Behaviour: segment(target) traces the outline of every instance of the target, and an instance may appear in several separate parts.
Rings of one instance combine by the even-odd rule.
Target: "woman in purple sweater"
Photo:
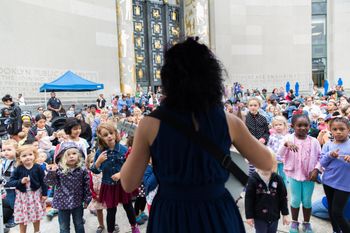
[[[334,233],[335,232],[350,232],[350,223],[345,219],[344,210],[350,196],[350,141],[348,137],[350,130],[349,119],[342,117],[337,117],[332,119],[329,124],[332,135],[334,135],[334,141],[329,142],[323,146],[320,162],[324,169],[323,180],[323,184],[329,207],[329,213]]]

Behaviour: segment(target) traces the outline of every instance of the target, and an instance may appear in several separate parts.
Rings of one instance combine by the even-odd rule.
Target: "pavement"
[[[120,233],[124,233],[131,232],[131,229],[127,219],[126,214],[124,210],[120,204],[117,213],[117,222],[120,228]],[[312,217],[311,220],[315,233],[331,233],[332,231],[330,222],[319,219]],[[41,233],[58,233],[59,231],[58,221],[57,217],[53,217],[52,221],[48,221],[46,218],[42,220],[41,225]],[[98,225],[97,219],[94,215],[90,214],[88,210],[85,210],[84,216],[86,220],[85,227],[86,233],[95,233]],[[313,195],[313,200],[317,200],[324,196],[322,186],[317,184]],[[240,211],[244,217],[244,201],[240,200],[238,204]],[[279,231],[277,231],[282,233],[287,232],[289,228],[286,226],[282,226],[281,222],[280,220]],[[253,228],[246,224],[245,223],[247,233],[251,233],[255,232]],[[146,233],[146,224],[142,224],[140,228],[141,233]],[[13,233],[19,233],[19,227],[17,226],[12,228],[10,232]],[[28,232],[33,232],[33,228],[32,225],[29,225],[27,231]],[[71,228],[71,232],[75,232],[73,226]],[[300,221],[302,221],[302,214],[300,214]]]

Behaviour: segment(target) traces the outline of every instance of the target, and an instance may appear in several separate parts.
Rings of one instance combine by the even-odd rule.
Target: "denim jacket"
[[[125,155],[127,151],[127,147],[124,146],[118,143],[117,143],[114,148],[113,150],[108,149],[107,154],[108,158],[102,163],[98,169],[97,169],[95,165],[97,160],[99,156],[102,152],[100,149],[97,150],[95,155],[94,162],[93,166],[91,167],[91,171],[96,174],[103,173],[102,179],[102,183],[104,184],[113,185],[119,183],[115,181],[110,177],[116,173],[120,172],[121,168],[125,161]]]

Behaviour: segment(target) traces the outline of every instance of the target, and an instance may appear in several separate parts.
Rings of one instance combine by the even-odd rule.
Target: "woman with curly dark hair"
[[[121,181],[124,189],[129,193],[139,186],[148,162],[152,155],[153,170],[159,184],[158,191],[153,201],[150,216],[147,232],[152,233],[187,233],[192,232],[211,233],[215,232],[226,233],[238,233],[245,232],[242,220],[234,200],[224,185],[230,175],[214,157],[214,156],[170,125],[151,116],[142,118],[136,132],[132,151],[121,171]],[[225,114],[222,102],[223,90],[224,92],[221,65],[212,52],[204,45],[199,43],[197,38],[189,38],[183,42],[177,44],[165,52],[165,61],[161,73],[162,86],[165,97],[158,111],[163,111],[174,117],[182,124],[206,136],[210,141],[218,146],[226,154],[230,154],[230,148],[232,144],[255,166],[263,170],[268,170],[272,168],[273,160],[268,150],[254,138],[250,134],[242,121],[232,114]]]

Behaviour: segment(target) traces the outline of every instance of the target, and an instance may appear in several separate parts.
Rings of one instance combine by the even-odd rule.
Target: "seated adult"
[[[53,129],[49,126],[46,123],[46,116],[43,114],[37,114],[35,118],[35,125],[29,130],[27,138],[26,143],[29,144],[33,143],[35,141],[39,141],[42,137],[47,136],[52,136],[53,132]]]
[[[96,112],[97,108],[98,107],[94,104],[93,104],[88,108],[90,108],[90,112],[87,115],[85,119],[86,123],[87,123],[91,126],[92,126],[95,119],[99,117],[99,113]]]

